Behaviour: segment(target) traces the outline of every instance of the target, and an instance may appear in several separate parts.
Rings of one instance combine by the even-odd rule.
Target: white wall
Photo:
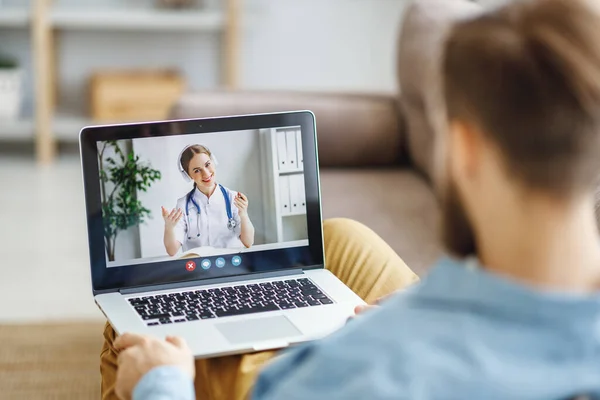
[[[246,10],[258,9],[259,14],[258,23],[245,30],[243,44],[242,82],[245,87],[258,88],[340,91],[392,92],[396,91],[395,65],[396,41],[406,0],[245,0]]]
[[[153,217],[147,224],[140,226],[141,256],[146,257],[162,256],[166,255],[163,243],[164,222],[161,215],[161,206],[171,209],[175,207],[177,200],[191,190],[193,184],[184,181],[177,168],[177,159],[182,149],[189,144],[205,144],[217,158],[219,163],[216,169],[217,182],[234,191],[240,191],[247,195],[249,200],[249,216],[255,227],[255,244],[265,244],[264,233],[265,229],[264,214],[261,200],[263,191],[262,186],[263,178],[261,164],[262,156],[258,131],[249,130],[247,131],[223,132],[216,134],[191,135],[171,137],[135,139],[133,143],[134,152],[143,160],[148,160],[153,168],[162,172],[162,179],[154,183],[147,193],[138,193],[138,199],[152,211]]]

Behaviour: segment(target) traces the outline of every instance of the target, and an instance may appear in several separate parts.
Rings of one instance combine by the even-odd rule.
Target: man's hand
[[[375,309],[380,306],[376,305],[358,305],[360,306],[356,306],[354,310],[355,315],[358,315],[366,311],[370,310]]]
[[[355,316],[350,317],[348,320],[352,319],[356,316],[370,310],[373,310],[379,307],[381,302],[385,301],[387,299],[392,296],[398,292],[393,292],[385,296],[383,296],[377,299],[374,304],[360,305],[356,306],[354,310]]]
[[[114,345],[117,350],[122,350],[118,357],[118,367],[115,391],[118,397],[124,400],[131,399],[134,388],[143,376],[155,367],[172,365],[180,368],[193,379],[195,374],[194,358],[186,342],[178,337],[167,337],[164,341],[156,338],[129,333],[125,333],[115,340]]]

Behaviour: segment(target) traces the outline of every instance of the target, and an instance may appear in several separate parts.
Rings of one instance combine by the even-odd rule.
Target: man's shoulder
[[[352,347],[360,348],[364,353],[379,359],[387,358],[409,360],[413,349],[420,343],[429,348],[437,348],[436,337],[440,338],[440,333],[444,332],[446,341],[456,340],[458,345],[462,339],[458,336],[453,337],[451,326],[456,325],[456,319],[460,313],[452,312],[448,309],[440,306],[422,296],[422,286],[428,284],[424,281],[405,291],[396,294],[389,298],[377,309],[370,310],[350,321],[347,326],[336,335],[330,338],[332,342],[337,342],[341,347],[333,346],[329,348],[342,350]],[[421,350],[418,354],[420,358],[428,355]]]
[[[460,327],[468,325],[472,330],[470,334],[475,334],[481,328],[487,330],[500,323],[482,310],[478,313],[472,312],[476,302],[466,296],[457,296],[455,292],[460,289],[459,282],[455,282],[457,277],[448,271],[447,261],[442,260],[424,280],[390,297],[378,308],[358,316],[344,329],[331,338],[335,341],[339,340],[343,347],[359,345],[367,352],[373,352],[382,358],[402,356],[403,360],[409,360],[414,348],[421,348],[416,354],[421,360],[429,355],[435,357],[446,350],[458,351],[469,346],[467,337]],[[464,274],[470,273],[465,269]]]
[[[439,311],[437,307],[422,301],[421,292],[424,282],[391,297],[377,309],[368,311],[352,320],[342,329],[326,338],[294,350],[262,374],[258,394],[266,393],[268,388],[298,369],[298,365],[303,365],[294,382],[299,391],[310,387],[312,392],[320,394],[317,398],[386,398],[390,392],[398,398],[412,398],[414,382],[422,377],[437,378],[461,363],[460,355],[465,353],[465,340],[456,329],[452,328],[455,315],[449,312]],[[347,381],[350,376],[361,377],[352,387],[343,389],[330,383]],[[325,368],[326,372],[319,376],[308,374],[315,368]],[[435,376],[430,369],[435,364],[440,376]],[[279,394],[287,392],[282,387],[280,392],[273,392]],[[257,396],[259,399],[272,397]]]

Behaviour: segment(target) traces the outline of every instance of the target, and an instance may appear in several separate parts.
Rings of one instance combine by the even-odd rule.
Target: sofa
[[[190,118],[310,109],[316,116],[321,182],[323,218],[348,217],[364,223],[381,236],[417,274],[422,275],[444,251],[438,237],[440,210],[436,187],[441,172],[435,154],[444,122],[439,69],[439,62],[444,34],[454,21],[472,16],[481,10],[481,6],[466,0],[415,0],[406,6],[400,32],[398,48],[389,50],[397,53],[398,95],[290,92],[280,91],[213,91],[187,94],[180,99],[173,110],[173,118]],[[597,194],[596,211],[600,217],[600,190]]]

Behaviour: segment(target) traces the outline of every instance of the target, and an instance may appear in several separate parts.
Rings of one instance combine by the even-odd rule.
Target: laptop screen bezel
[[[248,115],[227,117],[189,119],[128,124],[93,126],[83,128],[80,133],[80,147],[82,166],[92,286],[94,295],[128,289],[150,286],[196,282],[211,278],[249,276],[261,273],[301,268],[306,269],[324,268],[324,258],[320,190],[315,118],[311,111],[295,111],[282,113]],[[173,260],[149,263],[141,259],[139,264],[107,268],[102,219],[97,143],[110,140],[116,140],[250,130],[284,127],[299,125],[301,129],[306,199],[307,230],[309,239],[308,246],[249,252],[243,254],[245,269],[228,270],[217,276],[209,276],[201,267],[190,272],[185,267],[186,260]],[[273,260],[281,260],[281,268],[262,269],[260,265],[273,265]],[[201,260],[196,260],[199,266]]]

